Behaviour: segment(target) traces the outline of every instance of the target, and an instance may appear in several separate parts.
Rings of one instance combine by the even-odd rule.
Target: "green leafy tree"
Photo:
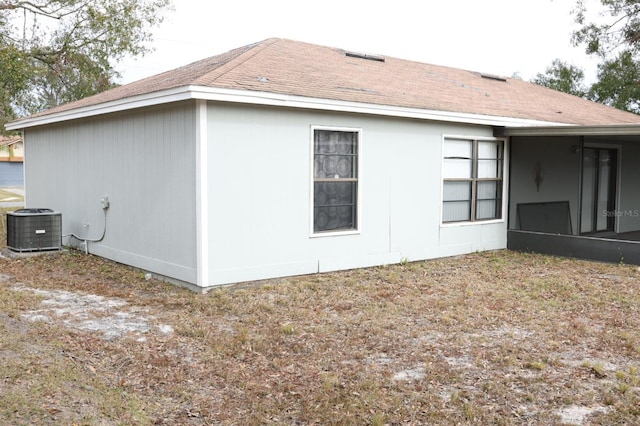
[[[539,74],[531,81],[551,88],[580,96],[630,112],[640,113],[640,0],[600,0],[601,9],[597,15],[588,15],[587,0],[577,0],[574,12],[575,21],[580,27],[573,33],[572,41],[575,46],[583,46],[587,55],[593,55],[600,58],[596,82],[587,89],[583,82],[584,74],[581,69],[567,65],[556,59],[544,74]]]
[[[103,91],[113,86],[114,80],[118,75],[114,67],[117,62],[126,56],[141,56],[149,51],[148,43],[151,39],[150,29],[163,21],[163,11],[171,8],[171,0],[0,0],[0,116],[0,125],[14,117],[27,114]]]
[[[640,68],[638,62],[634,60],[632,52],[628,51],[623,51],[614,59],[610,60],[606,60],[598,66],[598,81],[592,85],[587,97],[592,100],[631,112],[640,113]]]
[[[584,98],[587,93],[587,89],[584,82],[584,71],[576,66],[570,65],[556,58],[544,73],[538,73],[531,82],[563,92],[572,94]]]

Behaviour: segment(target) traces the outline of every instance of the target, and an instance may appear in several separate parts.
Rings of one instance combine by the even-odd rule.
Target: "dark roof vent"
[[[365,54],[365,53],[352,52],[346,51],[345,54],[347,57],[351,57],[363,59],[380,62],[385,62],[385,57],[380,55]]]
[[[482,78],[499,81],[506,82],[507,82],[507,77],[491,74],[481,73],[480,75]]]

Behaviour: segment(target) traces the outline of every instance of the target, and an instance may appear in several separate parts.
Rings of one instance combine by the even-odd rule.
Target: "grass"
[[[155,280],[146,281],[141,271],[77,252],[18,260],[0,259],[0,273],[14,277],[0,284],[0,424],[175,424],[179,425],[236,424],[290,424],[365,425],[410,424],[561,424],[563,411],[577,406],[596,410],[585,421],[600,424],[640,424],[640,296],[638,267],[604,264],[503,251],[429,261],[275,280],[217,290],[201,296]],[[23,314],[43,308],[43,296],[13,289],[18,284],[43,290],[80,292],[125,300],[131,310],[156,325],[171,324],[173,333],[149,332],[106,340],[101,334],[65,325],[70,318],[52,316],[49,322],[30,322]]]
[[[6,238],[7,224],[6,217],[7,212],[16,211],[19,208],[10,207],[0,207],[0,247],[5,247],[7,242]],[[2,190],[0,190],[0,201],[2,198]]]
[[[0,190],[0,202],[7,201],[16,202],[20,202],[24,201],[24,200],[23,196],[1,189]]]

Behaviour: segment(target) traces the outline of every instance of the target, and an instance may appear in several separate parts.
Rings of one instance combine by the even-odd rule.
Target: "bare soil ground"
[[[530,425],[551,424],[640,424],[640,272],[636,266],[604,264],[503,251],[413,263],[267,281],[217,290],[203,296],[154,280],[144,280],[144,272],[76,252],[20,260],[0,258],[0,424],[128,425],[133,424],[199,425],[306,424],[340,425],[469,424]]]

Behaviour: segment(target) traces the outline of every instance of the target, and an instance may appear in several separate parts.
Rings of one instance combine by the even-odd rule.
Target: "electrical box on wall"
[[[9,249],[19,252],[30,251],[59,250],[62,245],[62,232],[61,213],[45,208],[26,208],[7,213],[7,245]]]

